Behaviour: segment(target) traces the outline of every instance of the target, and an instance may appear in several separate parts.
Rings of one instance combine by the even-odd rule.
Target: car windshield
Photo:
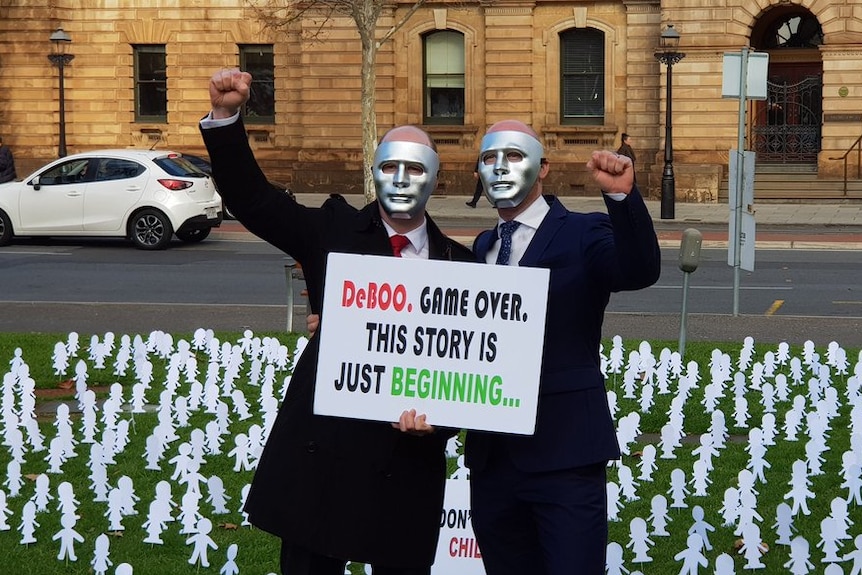
[[[207,175],[183,156],[168,156],[155,159],[154,162],[166,172],[172,176],[187,177],[204,177]]]

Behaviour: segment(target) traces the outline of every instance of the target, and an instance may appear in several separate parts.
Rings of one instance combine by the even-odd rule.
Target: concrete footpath
[[[862,250],[862,202],[844,203],[764,203],[755,205],[755,242],[758,249],[825,249]],[[703,235],[704,247],[727,247],[730,209],[726,203],[675,203],[675,219],[660,219],[660,201],[648,200],[647,205],[653,217],[662,247],[678,247],[682,231],[688,228],[698,228]],[[476,209],[465,205],[470,196],[433,195],[428,205],[429,212],[445,231],[468,246],[479,231],[494,226],[496,222],[496,212],[483,198]],[[605,212],[603,198],[561,197],[563,204],[571,210],[582,212]],[[218,229],[214,230],[214,235],[244,233],[244,228],[237,222],[228,220]],[[297,194],[297,199],[306,206],[320,206],[327,197],[321,194]],[[357,207],[364,205],[364,197],[358,194],[345,196],[348,202]]]

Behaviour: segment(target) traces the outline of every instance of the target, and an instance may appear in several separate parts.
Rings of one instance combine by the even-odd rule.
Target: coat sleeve
[[[214,178],[220,195],[238,220],[252,233],[289,254],[301,263],[312,256],[311,249],[321,244],[321,235],[325,229],[326,211],[319,208],[309,208],[298,203],[287,193],[270,183],[259,166],[248,143],[248,139],[241,118],[236,123],[221,127],[200,129],[210,157]]]
[[[641,289],[654,284],[659,278],[661,270],[661,253],[652,218],[636,186],[624,200],[617,200],[605,197],[609,218],[609,224],[605,221],[596,224],[602,227],[609,226],[593,236],[603,238],[591,246],[589,256],[594,265],[601,270],[600,275],[605,278],[606,287],[609,291],[634,290]]]

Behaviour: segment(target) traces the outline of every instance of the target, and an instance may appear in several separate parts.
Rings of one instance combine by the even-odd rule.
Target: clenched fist
[[[251,74],[235,69],[217,71],[210,79],[209,87],[212,109],[212,119],[228,118],[236,114],[240,108],[250,97]]]
[[[633,165],[630,158],[608,151],[594,151],[586,167],[591,171],[593,178],[604,192],[610,194],[617,193],[630,194],[634,183]]]

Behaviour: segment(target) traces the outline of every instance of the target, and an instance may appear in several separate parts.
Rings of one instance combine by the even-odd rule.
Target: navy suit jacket
[[[600,367],[599,352],[604,311],[612,292],[641,289],[656,282],[660,273],[660,251],[652,220],[637,188],[625,199],[620,201],[605,197],[609,214],[569,212],[555,197],[546,196],[550,209],[518,265],[551,269],[536,432],[532,437],[469,431],[466,443],[466,464],[473,469],[482,469],[493,449],[507,453],[516,466],[525,471],[550,471],[577,467],[618,458],[620,454]],[[496,228],[480,233],[472,247],[481,262],[497,239]]]

